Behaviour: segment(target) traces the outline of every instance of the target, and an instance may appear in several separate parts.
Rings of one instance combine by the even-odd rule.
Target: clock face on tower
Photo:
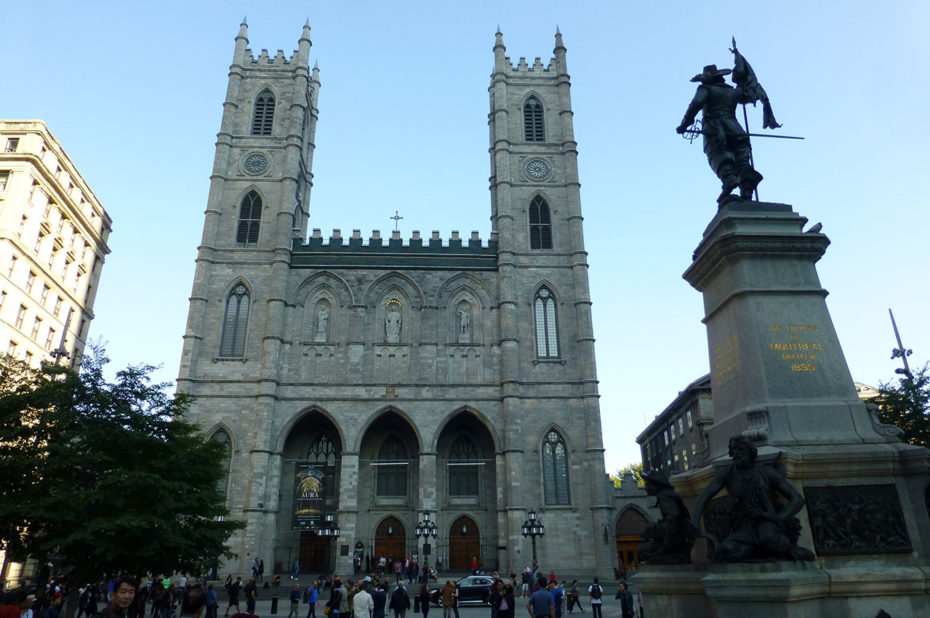
[[[266,157],[258,152],[250,155],[245,159],[243,166],[247,172],[253,174],[258,174],[264,172],[267,168],[268,163]]]
[[[526,163],[525,168],[527,175],[536,180],[541,180],[547,177],[550,173],[551,169],[545,161],[541,159],[532,159]]]

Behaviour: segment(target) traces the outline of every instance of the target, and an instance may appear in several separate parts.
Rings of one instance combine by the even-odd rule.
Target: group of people
[[[378,558],[374,558],[367,554],[357,553],[353,559],[353,572],[355,577],[359,577],[363,570],[364,564],[364,572],[382,576],[393,573],[396,580],[406,579],[408,584],[419,583],[431,579],[436,580],[435,570],[426,564],[420,566],[417,556],[398,558],[383,555]]]

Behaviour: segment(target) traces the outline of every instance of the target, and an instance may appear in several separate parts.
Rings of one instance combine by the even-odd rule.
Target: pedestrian
[[[530,597],[530,587],[531,571],[529,565],[526,565],[521,576],[521,597]]]
[[[308,609],[307,618],[316,618],[315,611],[315,607],[319,597],[319,582],[315,579],[307,589],[305,600],[309,607]]]
[[[129,613],[129,609],[135,599],[137,588],[136,582],[128,576],[123,575],[113,582],[113,590],[109,604],[101,613],[102,618],[128,618]]]
[[[555,618],[562,618],[562,610],[564,595],[564,589],[559,585],[557,581],[550,581],[550,591],[552,592],[555,611]]]
[[[455,586],[451,580],[448,579],[441,592],[441,596],[443,609],[443,618],[451,618],[452,608],[455,598]]]
[[[642,591],[641,590],[637,592],[638,616],[638,618],[644,618],[644,614],[643,597]]]
[[[387,594],[385,589],[386,583],[380,580],[375,587],[374,593],[372,596],[372,618],[385,618],[385,613],[387,601]]]
[[[537,587],[530,597],[526,605],[528,612],[532,618],[554,618],[555,612],[552,593],[547,589],[545,577],[540,577],[537,581]]]
[[[252,572],[252,577],[257,579],[259,562],[258,557],[256,557],[253,561],[251,568]]]
[[[258,581],[263,581],[264,567],[264,563],[263,559],[260,558],[258,561]]]
[[[293,568],[291,578],[298,581],[300,573],[300,567],[299,558],[296,558],[293,564]]]
[[[224,616],[229,616],[229,611],[232,607],[236,607],[236,613],[242,613],[239,604],[239,596],[241,589],[241,577],[237,576],[235,580],[230,583],[227,588],[228,604]],[[231,574],[227,579],[231,579]]]
[[[371,595],[368,591],[368,581],[361,581],[359,590],[353,597],[353,610],[354,618],[371,618],[373,606],[373,600]]]
[[[404,618],[406,610],[410,607],[411,603],[404,582],[400,580],[391,595],[391,598],[389,606],[394,612],[394,618]]]
[[[592,618],[602,618],[602,602],[603,588],[599,585],[599,581],[597,577],[593,577],[593,584],[588,589],[588,593],[591,599]]]
[[[423,583],[419,592],[420,608],[423,618],[428,618],[430,607],[430,603],[431,601],[429,588],[427,583]]]
[[[342,585],[340,578],[337,576],[332,579],[331,595],[327,605],[329,618],[339,618],[343,610],[348,614],[348,603],[345,591]]]
[[[217,618],[218,603],[217,594],[212,583],[209,583],[205,592],[205,601],[207,618]]]
[[[254,576],[245,587],[244,591],[246,596],[247,610],[249,614],[254,614],[258,591],[258,588]]]
[[[203,589],[199,586],[193,586],[186,590],[181,599],[180,618],[200,618],[206,607],[207,599],[207,595]]]
[[[626,583],[621,582],[619,585],[618,598],[620,600],[621,612],[621,618],[635,618],[634,613],[634,602],[632,594],[628,589]]]
[[[290,600],[290,608],[288,618],[297,618],[301,598],[300,585],[299,583],[294,585],[294,587],[289,596]]]

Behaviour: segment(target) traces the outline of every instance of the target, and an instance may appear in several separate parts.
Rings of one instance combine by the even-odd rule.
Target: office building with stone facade
[[[411,238],[307,230],[321,74],[310,63],[310,27],[305,26],[293,56],[251,53],[244,22],[235,42],[185,334],[178,389],[196,396],[191,415],[211,437],[229,445],[228,474],[224,484],[231,515],[247,525],[229,544],[238,557],[220,570],[245,573],[256,556],[277,572],[288,571],[297,557],[304,573],[351,572],[353,558],[416,556],[445,570],[467,571],[475,558],[486,569],[518,569],[532,562],[532,543],[520,528],[533,510],[546,530],[536,544],[540,565],[567,573],[610,575],[616,566],[614,495],[605,473],[588,280],[566,51],[557,32],[552,60],[512,63],[497,32],[490,88],[491,237],[413,233]],[[427,513],[437,530],[428,551],[415,532]]]
[[[0,265],[0,349],[37,367],[43,361],[73,364],[83,351],[93,313],[93,307],[104,259],[109,252],[107,241],[112,221],[89,186],[44,122],[37,120],[0,120]]]
[[[711,387],[711,377],[708,373],[686,386],[678,395],[647,427],[637,438],[637,442],[640,446],[644,471],[659,470],[671,475],[705,465],[709,448],[704,430],[713,423],[713,405]]]

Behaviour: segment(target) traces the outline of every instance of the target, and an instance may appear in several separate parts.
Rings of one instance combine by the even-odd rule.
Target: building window
[[[467,435],[462,434],[454,441],[450,448],[448,469],[449,473],[449,496],[479,496],[479,472],[478,451],[472,439]]]
[[[689,429],[693,428],[693,421],[692,414],[691,410],[688,410],[686,414]]]
[[[683,428],[683,420],[680,416],[678,419],[678,423],[679,435],[683,436],[684,433]]]
[[[37,256],[41,251],[42,245],[45,239],[45,235],[40,233],[37,237],[36,242],[34,246],[34,251]]]
[[[14,356],[15,355],[17,350],[18,344],[16,341],[10,339],[7,350],[7,354],[10,356]]]
[[[675,427],[674,422],[670,425],[670,432],[672,443],[676,438]]]
[[[217,481],[216,488],[217,492],[228,497],[229,474],[231,463],[231,457],[232,453],[231,444],[231,439],[228,433],[222,429],[217,431],[211,436],[211,440],[218,442],[223,445],[224,451],[224,456],[221,461],[221,467],[222,473],[220,477]]]
[[[530,205],[529,217],[530,225],[530,239],[531,249],[552,249],[552,234],[550,212],[547,202],[540,196],[536,196],[532,201]]]
[[[332,439],[325,434],[321,434],[311,446],[307,455],[307,460],[312,463],[324,473],[323,480],[323,492],[328,500],[338,496],[338,486],[336,477],[337,471],[337,462],[338,454],[336,445]]]
[[[50,289],[47,285],[43,283],[41,292],[40,296],[40,300],[43,306],[44,306],[47,301],[48,296]]]
[[[0,171],[0,191],[5,191],[10,177],[10,172],[6,171]]]
[[[268,136],[272,134],[272,126],[275,102],[274,97],[270,91],[266,89],[260,93],[256,99],[254,109],[251,134],[261,136]]]
[[[33,364],[33,360],[34,356],[32,352],[30,351],[26,351],[25,354],[24,360],[27,365],[32,366]]]
[[[524,115],[525,140],[528,142],[544,142],[543,109],[542,105],[536,97],[531,96],[526,102],[523,109]]]
[[[545,504],[570,505],[569,494],[569,484],[567,460],[567,449],[561,436],[556,430],[550,430],[547,434],[543,444],[542,456],[543,476],[545,499]]]
[[[17,329],[22,330],[23,324],[27,309],[24,305],[20,305],[15,322],[15,326]]]
[[[241,283],[236,285],[228,297],[226,303],[221,340],[220,357],[243,357],[249,309],[249,296],[246,287]]]
[[[60,318],[60,314],[63,303],[61,297],[56,295],[56,298],[54,308],[54,314]]]
[[[2,310],[4,304],[7,297],[7,293],[4,289],[3,291],[0,291],[0,310]]]
[[[398,437],[391,435],[383,442],[379,450],[377,472],[377,496],[382,497],[402,497],[407,495],[407,455],[405,446]]]
[[[56,332],[54,328],[49,328],[48,334],[47,334],[45,346],[47,350],[51,351],[53,347]]]
[[[39,336],[39,332],[41,327],[42,321],[39,317],[35,317],[33,323],[30,335],[33,341],[37,341]]]
[[[18,262],[18,257],[14,255],[11,258],[10,264],[8,272],[8,277],[12,279],[13,278],[15,269]]]
[[[9,138],[6,143],[5,152],[12,153],[17,151],[19,142],[19,138]]]
[[[24,214],[21,218],[18,228],[18,236],[22,239],[25,230],[25,226],[27,221],[27,218]]]
[[[35,272],[30,270],[26,280],[26,288],[29,293],[31,293],[36,277],[37,276]]]
[[[241,204],[237,231],[236,242],[243,246],[256,245],[260,227],[262,204],[261,198],[256,191],[250,191],[243,199]]]
[[[550,290],[545,287],[538,289],[534,302],[537,358],[555,358],[559,357],[558,342],[558,335],[555,300]]]

